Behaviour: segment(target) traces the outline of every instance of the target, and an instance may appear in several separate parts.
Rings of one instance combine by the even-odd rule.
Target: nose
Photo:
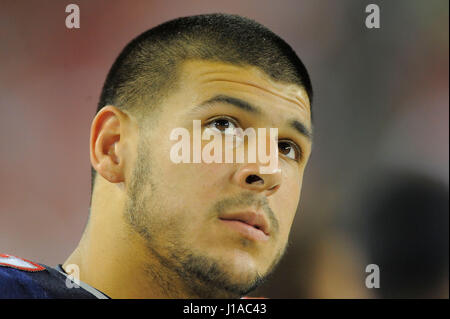
[[[271,128],[270,136],[267,136],[263,130],[258,129],[258,154],[255,162],[247,162],[239,165],[237,171],[233,174],[232,179],[233,183],[244,189],[262,193],[267,196],[269,196],[273,194],[280,188],[282,179],[280,166],[278,160],[278,134],[277,129],[273,132]],[[272,151],[271,155],[274,155],[275,159],[275,167],[271,167],[268,170],[267,163],[264,165],[265,160],[260,159],[261,154],[267,154],[266,150]],[[242,145],[241,147],[248,147],[248,142],[246,146]],[[270,164],[273,158],[268,160]]]
[[[278,167],[275,171],[270,174],[260,174],[260,166],[256,163],[246,163],[242,164],[234,174],[232,178],[233,183],[244,189],[260,193],[264,193],[264,195],[269,196],[273,194],[280,188],[281,184],[281,169]]]

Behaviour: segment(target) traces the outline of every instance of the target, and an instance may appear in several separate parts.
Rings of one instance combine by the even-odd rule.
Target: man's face
[[[290,230],[299,200],[304,170],[311,151],[311,140],[299,131],[311,131],[310,110],[309,101],[304,90],[296,86],[271,81],[265,74],[253,67],[240,67],[217,62],[189,61],[183,64],[176,89],[166,98],[160,107],[160,112],[149,128],[140,129],[138,155],[131,180],[128,186],[127,220],[146,240],[150,251],[168,270],[172,269],[193,293],[204,296],[238,297],[254,289],[273,269],[285,251]],[[257,163],[174,163],[170,157],[171,148],[176,142],[169,138],[173,128],[186,128],[190,133],[192,147],[193,143],[193,120],[201,120],[202,130],[209,128],[225,136],[233,127],[250,128],[266,128],[268,137],[269,128],[278,128],[278,141],[279,149],[278,170],[271,174],[260,174],[261,163],[257,159]],[[242,101],[255,108],[244,107]],[[202,141],[202,149],[210,141]],[[300,130],[299,123],[305,127]],[[212,103],[203,104],[213,99]],[[248,148],[245,142],[242,147]]]

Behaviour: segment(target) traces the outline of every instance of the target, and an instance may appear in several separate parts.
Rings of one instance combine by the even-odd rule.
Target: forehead
[[[229,94],[233,96],[238,95],[242,98],[264,100],[279,109],[279,111],[284,111],[297,114],[305,120],[310,120],[310,104],[308,96],[304,88],[294,84],[278,82],[272,79],[265,73],[256,67],[250,66],[239,66],[220,62],[200,60],[189,60],[184,62],[180,68],[179,79],[181,90],[187,96],[185,101],[192,105],[200,103],[218,94]]]

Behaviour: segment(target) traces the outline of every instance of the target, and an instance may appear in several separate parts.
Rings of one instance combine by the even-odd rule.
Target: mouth
[[[233,230],[236,231],[248,239],[256,241],[266,241],[270,238],[269,225],[264,215],[253,212],[242,212],[224,215],[219,217],[220,221]]]

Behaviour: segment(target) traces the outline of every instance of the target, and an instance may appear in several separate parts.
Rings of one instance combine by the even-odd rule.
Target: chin
[[[261,271],[253,257],[244,251],[234,252],[227,260],[222,257],[220,262],[218,262],[230,286],[234,286],[241,295],[245,294],[253,290],[263,282],[264,280],[265,271]]]
[[[255,262],[248,253],[242,252],[235,252],[230,255],[223,252],[217,251],[216,256],[208,256],[190,255],[184,260],[183,267],[183,272],[186,277],[190,277],[191,287],[196,295],[206,298],[237,298],[247,294],[257,288],[266,279],[257,270]],[[194,284],[195,281],[198,285]]]

